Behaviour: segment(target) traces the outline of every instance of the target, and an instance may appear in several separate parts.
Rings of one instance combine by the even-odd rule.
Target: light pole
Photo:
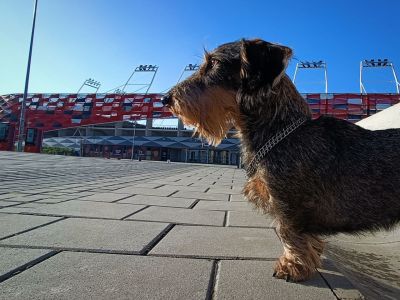
[[[120,93],[125,93],[125,90],[134,74],[138,72],[152,72],[153,74],[151,81],[147,84],[136,84],[134,85],[139,85],[143,86],[143,87],[139,89],[139,90],[147,86],[147,88],[145,94],[147,94],[153,82],[158,70],[158,66],[156,65],[138,65],[134,70],[126,82],[122,87],[122,89],[119,89],[120,87],[116,88],[119,90]]]
[[[363,94],[367,94],[363,81],[363,69],[366,68],[382,68],[384,67],[389,68],[392,70],[396,91],[399,95],[400,91],[400,84],[397,77],[393,63],[387,59],[373,59],[369,60],[364,60],[360,62],[360,93]]]
[[[325,89],[325,93],[328,93],[328,87],[327,68],[327,63],[321,60],[319,61],[314,61],[310,62],[306,61],[304,62],[302,61],[297,63],[296,66],[293,78],[293,84],[295,84],[296,77],[299,69],[323,69],[324,71],[324,77]]]
[[[26,75],[24,92],[23,99],[21,105],[20,112],[19,129],[17,149],[18,153],[23,151],[22,144],[24,136],[25,128],[25,114],[26,102],[28,90],[29,81],[30,69],[32,52],[34,36],[35,26],[36,20],[36,16],[38,0],[35,0],[35,3],[33,15],[33,19],[30,44],[28,59],[27,70]]]
[[[133,121],[129,120],[128,122],[132,124],[133,124],[133,130],[134,128],[133,132],[132,143],[131,160],[135,159],[134,158],[134,152],[135,140],[135,136],[136,124],[137,124],[136,120]]]
[[[100,82],[95,80],[91,78],[88,79],[86,79],[81,86],[78,91],[77,94],[81,91],[84,86],[88,86],[92,88],[96,89],[96,95],[101,85],[101,83]]]

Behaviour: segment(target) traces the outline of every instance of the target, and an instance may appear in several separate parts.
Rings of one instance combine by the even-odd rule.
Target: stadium
[[[110,158],[149,160],[236,165],[240,163],[239,141],[235,136],[235,129],[230,130],[226,138],[216,147],[208,145],[206,141],[195,136],[192,128],[186,127],[171,114],[161,103],[162,93],[148,93],[157,73],[158,65],[138,65],[124,84],[106,93],[98,93],[100,83],[92,79],[85,80],[77,93],[45,94],[47,93],[29,94],[26,100],[24,111],[25,130],[24,135],[24,151],[29,152],[40,153],[43,149],[51,147],[62,148],[70,148],[73,155]],[[323,69],[324,73],[325,89],[323,93],[301,94],[310,107],[314,119],[324,115],[331,116],[353,122],[359,121],[400,102],[399,85],[393,64],[387,59],[365,60],[360,62],[360,93],[328,93],[328,85],[326,71],[326,63],[322,61],[297,63],[293,79],[294,83],[299,70]],[[23,94],[7,94],[0,97],[0,150],[13,150],[18,139]],[[367,93],[362,77],[363,68],[391,68],[397,93]],[[141,84],[134,83],[135,75],[145,71],[152,75],[149,83]],[[189,64],[184,68],[178,81],[186,74],[197,70],[199,66],[195,64]],[[145,93],[126,93],[128,87],[138,85],[146,89]],[[83,87],[96,90],[90,93],[80,93]]]

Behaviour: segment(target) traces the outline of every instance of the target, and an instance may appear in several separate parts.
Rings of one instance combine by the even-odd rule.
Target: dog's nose
[[[161,101],[164,106],[171,104],[171,102],[172,98],[170,94],[166,94],[165,96],[161,98]]]

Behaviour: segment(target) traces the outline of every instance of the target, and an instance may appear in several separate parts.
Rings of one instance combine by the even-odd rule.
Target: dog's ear
[[[242,88],[252,90],[265,86],[269,89],[277,84],[284,73],[290,58],[292,54],[292,50],[290,48],[256,39],[257,40],[241,40],[241,51],[240,55],[241,63],[241,68],[240,75],[242,83]]]

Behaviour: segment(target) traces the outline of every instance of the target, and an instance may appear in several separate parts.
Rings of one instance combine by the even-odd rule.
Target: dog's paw
[[[308,267],[304,265],[295,262],[289,259],[282,255],[277,262],[274,270],[273,277],[286,280],[288,282],[299,282],[307,280],[315,273],[315,269],[312,267]]]

